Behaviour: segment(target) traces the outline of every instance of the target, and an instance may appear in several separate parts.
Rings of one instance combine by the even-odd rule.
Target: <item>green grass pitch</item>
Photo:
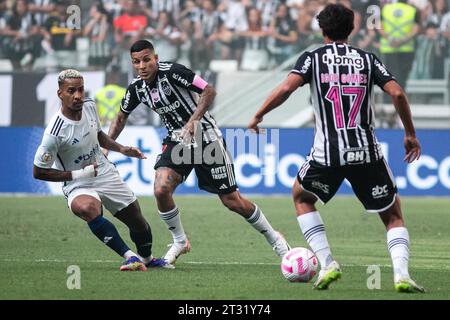
[[[175,270],[150,270],[146,272],[122,273],[118,270],[122,260],[93,236],[84,222],[70,213],[63,197],[0,197],[0,299],[144,299],[159,300],[185,299],[226,300],[230,299],[251,300],[363,299],[377,300],[392,299],[450,299],[450,198],[402,198],[403,210],[411,240],[410,272],[413,278],[427,289],[427,294],[400,294],[393,291],[392,270],[386,246],[386,233],[378,216],[366,213],[355,197],[337,197],[325,206],[318,206],[323,218],[334,257],[342,266],[344,276],[327,291],[312,291],[312,284],[287,283],[280,271],[279,260],[261,235],[256,232],[240,217],[224,208],[216,197],[203,196],[189,197],[177,196],[176,200],[182,214],[183,224],[191,242],[192,251],[178,260]],[[297,223],[290,197],[251,197],[262,209],[273,226],[284,234],[293,247],[306,245]],[[153,229],[155,257],[163,255],[171,241],[170,235],[157,213],[154,198],[140,197],[141,206]],[[381,272],[381,289],[368,290],[368,265],[379,265]],[[72,265],[79,266],[81,289],[69,290],[67,268]],[[114,222],[125,241],[134,249],[125,226],[105,211],[105,216]]]

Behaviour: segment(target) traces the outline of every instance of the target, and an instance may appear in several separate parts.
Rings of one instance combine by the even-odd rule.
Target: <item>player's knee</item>
[[[172,194],[172,190],[166,187],[156,187],[154,190],[154,196],[158,199],[164,199],[170,197]]]
[[[100,213],[97,207],[94,203],[90,202],[86,202],[84,203],[78,204],[73,210],[74,213],[81,218],[89,222],[90,221],[96,218]]]

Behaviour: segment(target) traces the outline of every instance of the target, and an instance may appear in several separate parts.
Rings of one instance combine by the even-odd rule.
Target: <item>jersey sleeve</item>
[[[313,62],[312,55],[308,52],[304,52],[298,59],[293,69],[292,69],[290,73],[292,73],[300,75],[303,79],[305,84],[310,82],[312,77],[312,68],[313,64],[311,63]]]
[[[374,83],[378,85],[379,87],[383,88],[386,83],[392,80],[396,80],[395,78],[387,68],[378,58],[376,55],[373,55],[373,73]]]
[[[182,65],[177,63],[175,63],[171,66],[169,75],[171,83],[194,92],[199,93],[203,92],[208,83],[199,76],[194,73],[193,71]]]
[[[34,165],[40,168],[44,168],[48,169],[51,168],[57,156],[58,148],[58,138],[55,136],[45,132],[42,141],[37,150],[35,154],[34,161]]]
[[[120,108],[124,113],[129,114],[141,103],[138,97],[136,92],[137,88],[134,84],[135,83],[131,83],[128,87],[125,94],[123,99],[122,99]]]

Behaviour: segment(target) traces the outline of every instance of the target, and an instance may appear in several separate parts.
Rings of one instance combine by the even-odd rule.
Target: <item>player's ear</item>
[[[58,97],[61,99],[62,99],[61,94],[62,96],[62,90],[60,89],[58,89],[57,92]]]

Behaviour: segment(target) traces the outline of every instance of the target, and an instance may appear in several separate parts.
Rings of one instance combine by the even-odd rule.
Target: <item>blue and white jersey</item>
[[[65,117],[60,110],[50,121],[44,133],[42,141],[35,154],[34,165],[41,168],[53,168],[63,171],[69,171],[78,170],[95,162],[98,164],[97,173],[97,177],[105,174],[111,170],[115,170],[114,166],[103,154],[98,139],[98,134],[101,130],[100,123],[97,112],[95,102],[90,99],[86,99],[83,106],[81,119],[78,121],[71,120]],[[78,180],[65,182],[63,190],[65,194],[68,189]]]

